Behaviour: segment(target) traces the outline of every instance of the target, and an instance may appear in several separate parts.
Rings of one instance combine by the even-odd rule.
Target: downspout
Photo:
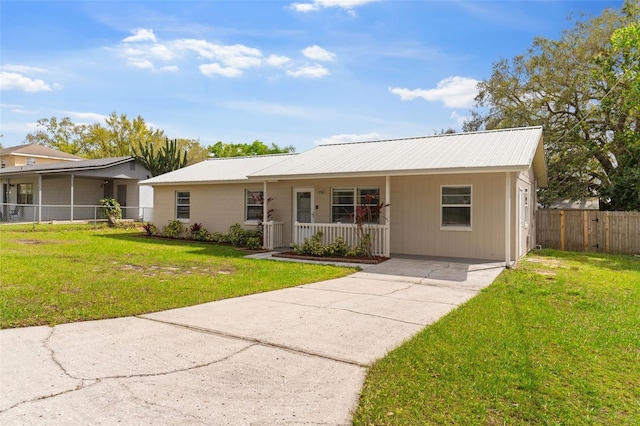
[[[511,225],[510,221],[511,217],[511,177],[508,171],[505,175],[505,267],[510,269],[511,265],[510,253],[511,245]]]

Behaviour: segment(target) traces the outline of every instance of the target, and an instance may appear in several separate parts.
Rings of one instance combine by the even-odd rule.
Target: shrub
[[[248,249],[255,250],[259,250],[262,246],[262,239],[258,237],[254,236],[247,238],[246,246]]]
[[[302,244],[292,244],[292,248],[296,254],[320,257],[342,257],[351,256],[359,254],[357,250],[352,250],[342,237],[337,237],[332,244],[324,245],[321,240],[324,233],[318,232],[309,239],[305,239]]]
[[[148,223],[143,224],[143,228],[147,236],[151,236],[156,235],[158,234],[158,230],[156,226],[152,223],[150,222],[146,222]]]
[[[213,241],[213,237],[211,233],[199,223],[195,223],[190,226],[186,236],[187,239],[191,239],[197,241],[201,241],[208,242]]]
[[[185,230],[182,222],[178,220],[173,220],[163,227],[161,235],[165,237],[172,238],[181,238]]]
[[[103,216],[109,220],[109,226],[115,226],[115,220],[122,219],[122,211],[119,202],[114,199],[110,197],[106,197],[98,201],[101,208],[100,210]]]

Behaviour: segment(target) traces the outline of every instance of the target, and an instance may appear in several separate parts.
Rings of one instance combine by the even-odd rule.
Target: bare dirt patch
[[[27,245],[47,244],[51,244],[53,242],[33,239],[26,239],[22,240],[17,240],[17,243]]]

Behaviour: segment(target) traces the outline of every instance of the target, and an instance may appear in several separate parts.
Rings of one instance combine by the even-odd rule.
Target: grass
[[[0,328],[46,325],[135,315],[283,288],[352,274],[353,269],[330,266],[248,259],[243,258],[247,253],[227,246],[193,243],[184,241],[146,238],[140,230],[114,229],[75,225],[42,225],[32,226],[2,225],[0,229]]]
[[[473,299],[374,364],[368,374],[357,410],[353,417],[354,425],[438,425],[442,424],[497,425],[640,425],[640,257],[542,251],[530,255],[515,268],[504,272],[496,282]]]

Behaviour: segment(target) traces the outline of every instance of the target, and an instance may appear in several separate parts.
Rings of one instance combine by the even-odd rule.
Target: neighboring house
[[[40,145],[34,144],[23,145],[0,149],[0,168],[30,165],[39,165],[55,163],[65,161],[81,161],[85,159],[74,155],[73,155]]]
[[[123,218],[139,219],[141,214],[140,209],[141,197],[138,181],[149,178],[151,174],[139,161],[132,157],[116,157],[114,158],[58,162],[49,164],[17,166],[0,169],[0,182],[2,189],[0,202],[2,207],[0,211],[3,219],[32,221],[69,220],[81,220],[94,219],[99,200],[106,197],[114,197],[123,207]]]
[[[373,194],[387,205],[378,224],[371,225],[369,230],[375,241],[376,253],[387,256],[395,254],[502,260],[508,265],[536,245],[535,236],[536,188],[548,185],[541,126],[481,132],[319,146],[301,154],[220,159],[210,160],[141,182],[154,187],[154,219],[159,228],[172,220],[178,219],[190,224],[200,223],[211,232],[226,232],[230,224],[241,223],[248,227],[257,225],[260,217],[270,217],[265,226],[265,246],[269,248],[299,242],[319,231],[323,232],[325,243],[339,235],[354,243],[353,215],[361,205],[369,203]],[[273,199],[265,207],[260,199]]]

